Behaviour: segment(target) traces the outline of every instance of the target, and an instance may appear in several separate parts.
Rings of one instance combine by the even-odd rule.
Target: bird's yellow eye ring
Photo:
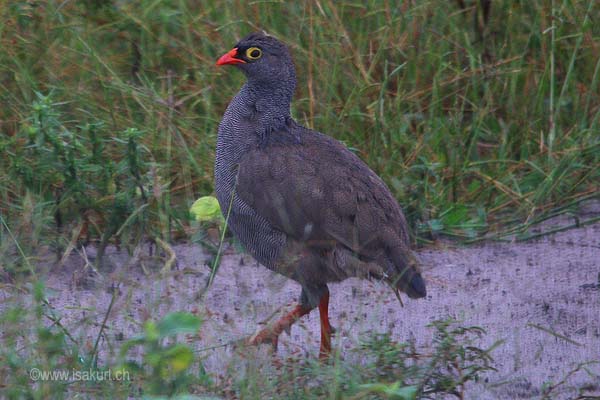
[[[255,60],[261,57],[262,55],[262,51],[260,48],[256,47],[251,47],[247,49],[245,53],[246,57],[251,60]]]

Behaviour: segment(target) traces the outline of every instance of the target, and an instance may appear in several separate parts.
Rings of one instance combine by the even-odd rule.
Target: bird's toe
[[[261,330],[256,333],[249,338],[248,338],[247,342],[249,345],[256,346],[263,344],[271,344],[274,350],[277,350],[278,343],[278,339],[279,335],[271,329],[267,327],[267,328]]]

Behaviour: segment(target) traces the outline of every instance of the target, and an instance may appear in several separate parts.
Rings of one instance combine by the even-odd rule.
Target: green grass
[[[276,2],[147,1],[135,2],[91,1],[75,2],[8,2],[0,6],[0,40],[4,50],[0,56],[0,147],[5,155],[0,163],[0,211],[15,234],[30,237],[32,226],[47,239],[57,227],[64,243],[71,240],[70,230],[82,226],[92,239],[111,241],[117,232],[124,242],[139,240],[140,235],[169,239],[189,233],[188,207],[198,196],[211,193],[216,128],[226,104],[244,80],[240,72],[214,66],[215,59],[245,34],[261,27],[289,43],[298,67],[299,85],[292,112],[300,122],[338,138],[359,154],[386,181],[406,211],[417,236],[424,239],[443,233],[467,240],[493,236],[510,228],[525,232],[525,224],[561,208],[573,212],[580,200],[598,192],[600,153],[600,50],[598,43],[600,12],[594,1],[564,1],[551,7],[547,1],[494,2],[486,19],[480,5],[441,1],[348,3],[327,1],[287,4]]]
[[[416,238],[424,243],[443,234],[466,242],[513,237],[523,241],[541,234],[529,232],[530,226],[557,215],[576,213],[580,203],[600,194],[600,9],[594,0],[496,1],[488,11],[477,1],[383,1],[349,2],[326,0],[304,2],[184,0],[151,1],[86,0],[80,1],[12,1],[0,3],[0,268],[2,279],[36,274],[35,252],[42,246],[52,246],[60,259],[82,240],[98,243],[100,253],[111,242],[133,249],[144,238],[169,241],[194,234],[188,209],[196,198],[213,193],[213,164],[217,125],[226,106],[243,82],[242,74],[229,68],[215,68],[215,60],[251,30],[264,29],[288,43],[294,56],[299,80],[292,113],[299,122],[341,140],[381,175],[404,208]],[[32,339],[29,350],[64,342],[60,329]],[[18,310],[2,316],[18,327],[42,325],[36,318],[21,322]],[[39,355],[53,354],[51,348],[42,348]],[[577,226],[598,220],[577,220]],[[32,397],[45,397],[43,389]],[[49,355],[44,363],[57,361]]]

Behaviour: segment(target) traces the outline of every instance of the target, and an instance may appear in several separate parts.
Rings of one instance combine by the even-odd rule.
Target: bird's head
[[[274,84],[291,80],[295,82],[295,70],[291,56],[287,48],[282,42],[271,36],[261,32],[255,32],[247,36],[238,42],[234,48],[219,58],[216,64],[217,66],[228,65],[233,65],[239,68],[243,71],[250,81]]]

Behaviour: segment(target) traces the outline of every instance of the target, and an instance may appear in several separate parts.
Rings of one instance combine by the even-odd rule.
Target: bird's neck
[[[266,82],[250,80],[247,82],[242,90],[246,92],[246,100],[250,106],[254,108],[255,116],[261,124],[267,126],[280,121],[286,121],[290,116],[290,111],[291,103],[295,88],[295,79],[283,79],[285,80],[271,81]]]
[[[287,130],[292,122],[290,111],[291,101],[295,87],[295,82],[286,85],[278,84],[269,86],[262,83],[248,81],[231,101],[219,126],[216,151],[215,170],[216,192],[221,204],[227,204],[235,179],[237,169],[233,168],[250,149],[267,144],[273,135],[280,135],[282,130]]]

